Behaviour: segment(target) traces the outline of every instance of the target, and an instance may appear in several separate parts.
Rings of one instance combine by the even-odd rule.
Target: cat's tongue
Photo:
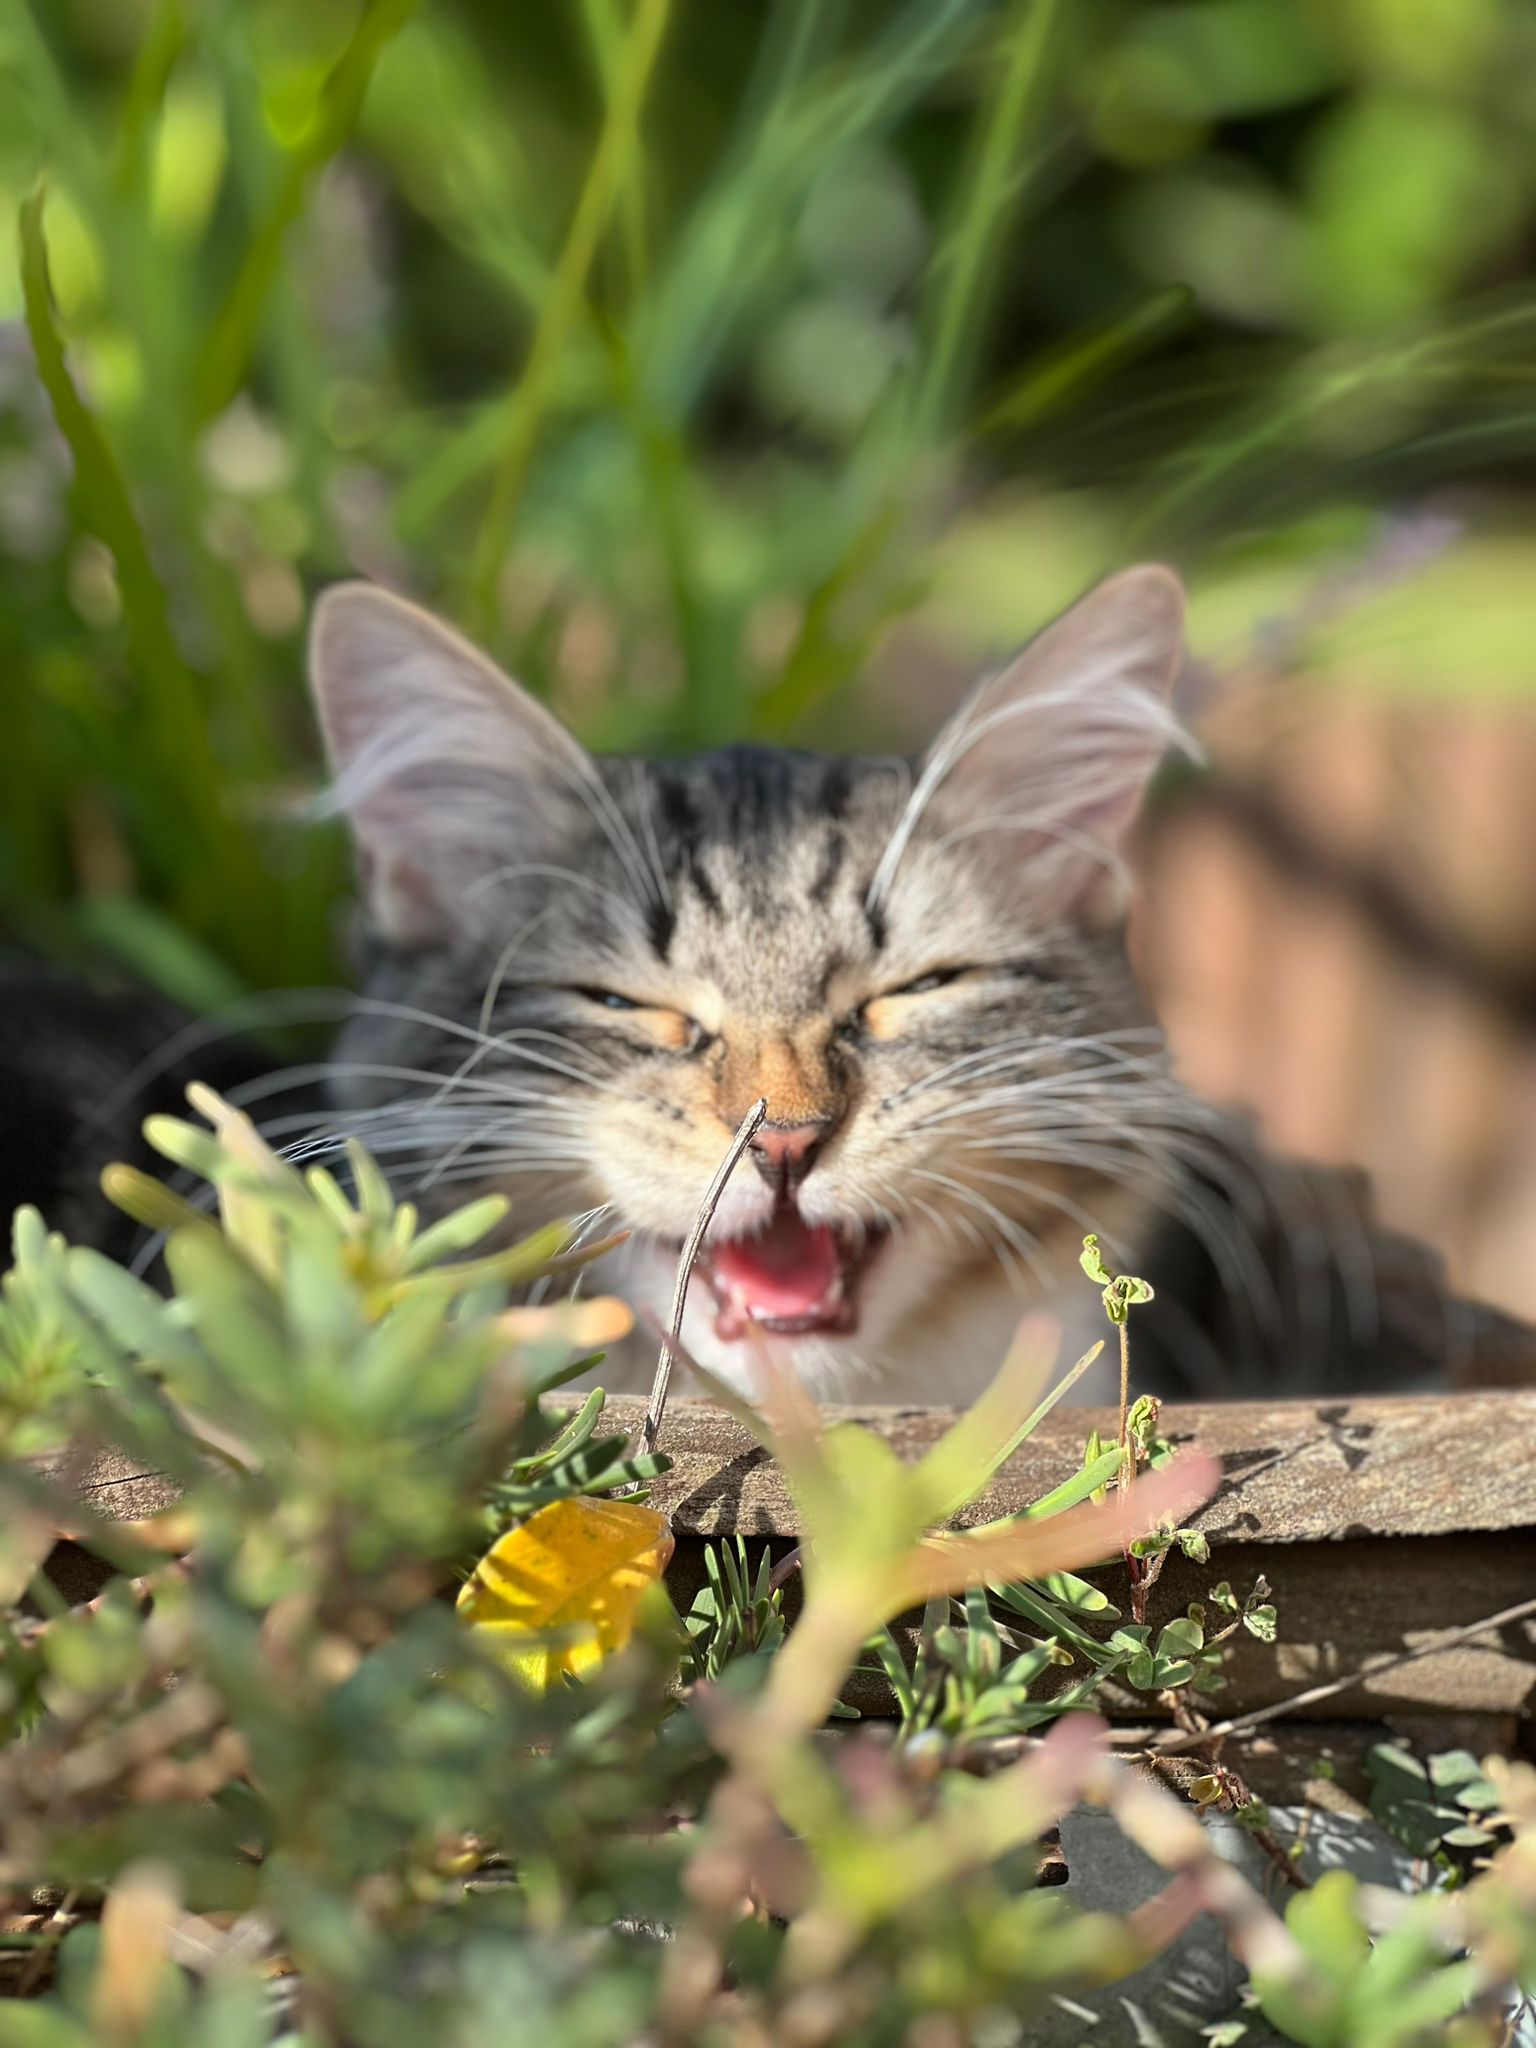
[[[841,1296],[842,1264],[836,1234],[826,1225],[809,1225],[792,1209],[780,1212],[763,1232],[752,1237],[719,1241],[713,1245],[711,1262],[716,1282],[736,1310],[767,1323],[819,1322],[835,1308]]]

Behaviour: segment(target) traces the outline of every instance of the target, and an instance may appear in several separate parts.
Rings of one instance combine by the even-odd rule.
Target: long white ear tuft
[[[309,641],[309,677],[334,776],[326,808],[349,817],[359,850],[364,888],[374,923],[384,936],[404,945],[442,945],[473,920],[473,887],[547,841],[579,783],[595,775],[589,756],[555,719],[459,635],[420,608],[376,586],[354,581],[331,587],[316,602]]]
[[[870,896],[888,894],[906,848],[919,840],[972,839],[977,863],[1028,899],[1034,915],[1101,914],[1124,900],[1124,871],[1118,848],[1153,771],[1171,746],[1192,747],[1166,701],[1183,653],[1183,592],[1174,572],[1156,565],[1133,568],[1109,578],[1039,635],[1019,656],[982,683],[929,749],[908,811],[877,870]]]

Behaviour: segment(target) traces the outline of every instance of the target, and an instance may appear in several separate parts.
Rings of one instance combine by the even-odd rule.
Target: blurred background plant
[[[1377,1167],[1394,1219],[1444,1242],[1462,1281],[1533,1310],[1536,1125],[1533,723],[1527,675],[1536,172],[1536,22],[1520,0],[783,0],[754,10],[655,0],[516,10],[464,0],[13,0],[1,12],[0,476],[0,655],[8,697],[0,773],[0,912],[13,935],[77,962],[114,959],[199,1009],[336,979],[346,863],[337,834],[295,821],[318,767],[301,681],[302,623],[314,587],[355,570],[410,588],[472,631],[599,746],[701,746],[747,733],[857,746],[915,742],[966,675],[1133,553],[1175,558],[1195,591],[1188,708],[1213,748],[1211,782],[1168,791],[1153,838],[1147,964],[1194,1082],[1255,1106],[1278,1140]]]

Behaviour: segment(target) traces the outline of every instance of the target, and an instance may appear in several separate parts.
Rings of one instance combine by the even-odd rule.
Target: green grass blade
[[[753,729],[766,738],[782,738],[812,706],[842,681],[857,658],[857,651],[839,636],[837,621],[846,597],[884,558],[906,510],[899,493],[882,494],[837,562],[811,593],[778,680],[758,698],[753,708]],[[860,646],[872,640],[886,620],[882,610],[871,620]]]
[[[763,99],[762,117],[684,230],[676,255],[660,283],[646,327],[644,379],[650,402],[663,418],[680,419],[693,409],[731,343],[749,330],[796,262],[794,225],[805,196],[840,160],[879,141],[949,67],[979,11],[975,0],[920,0],[895,14],[882,34],[859,52],[856,64],[812,71],[803,84]]]
[[[279,267],[285,237],[302,212],[310,182],[344,144],[354,127],[375,65],[384,48],[414,11],[420,0],[372,0],[353,35],[325,81],[311,130],[293,150],[272,206],[249,243],[238,272],[214,322],[197,378],[197,418],[207,419],[226,407],[243,382],[263,311]]]
[[[914,403],[914,423],[920,439],[930,439],[941,426],[951,422],[975,358],[988,297],[999,268],[999,245],[1023,188],[1025,151],[1034,134],[1060,0],[1016,0],[994,98],[978,131],[970,168],[959,194],[952,225],[931,271],[937,296]]]
[[[1018,1519],[1043,1519],[1060,1513],[1087,1500],[1094,1491],[1106,1484],[1119,1472],[1123,1459],[1121,1447],[1116,1444],[1026,1509]]]
[[[1100,1354],[1103,1344],[1095,1344],[1056,1382],[1023,1420],[999,1440],[982,1437],[994,1422],[993,1401],[995,1390],[1004,1385],[1003,1376],[958,1422],[924,1462],[931,1471],[940,1454],[948,1449],[947,1472],[964,1472],[964,1485],[946,1496],[934,1522],[946,1521],[982,1492],[1005,1463],[1031,1435]],[[1046,1497],[1053,1501],[1067,1489],[1075,1487],[1080,1473]],[[1041,1512],[1040,1502],[1024,1512],[1029,1517]],[[1117,1446],[1111,1455],[1118,1462],[1120,1454]],[[1004,1523],[1020,1517],[1005,1517]],[[1055,1506],[1044,1512],[1060,1511]]]
[[[619,242],[628,297],[633,301],[643,288],[647,270],[648,242],[646,165],[635,131],[630,133],[627,159],[619,174],[617,202]],[[608,107],[612,106],[624,80],[625,35],[622,16],[616,0],[583,0],[583,14]]]
[[[915,1711],[916,1697],[911,1676],[889,1627],[883,1627],[865,1646],[875,1655],[878,1668],[885,1676],[896,1699],[900,1720],[909,1720]]]
[[[109,549],[116,563],[124,613],[143,691],[147,748],[153,752],[158,797],[164,804],[180,807],[179,830],[201,843],[201,858],[182,867],[177,894],[180,907],[192,917],[204,906],[211,880],[236,866],[227,851],[237,836],[219,800],[221,774],[210,746],[201,685],[182,658],[171,629],[165,597],[117,457],[72,379],[53,309],[43,214],[44,195],[40,187],[22,205],[18,219],[25,318],[41,382],[73,463],[75,501],[81,523]]]
[[[73,923],[91,947],[118,960],[137,979],[163,992],[195,1015],[213,1015],[248,998],[251,987],[207,944],[152,903],[124,893],[93,892],[80,900]]]
[[[515,396],[510,426],[474,550],[470,596],[473,622],[483,634],[494,627],[496,585],[511,539],[519,499],[548,406],[552,381],[562,353],[582,308],[588,277],[617,195],[619,183],[634,151],[646,91],[669,18],[671,0],[641,0],[618,66],[605,118],[556,271],[542,309]]]
[[[1194,294],[1186,286],[1173,285],[1155,293],[1121,319],[1098,326],[1040,354],[979,422],[978,432],[1023,431],[1068,404],[1082,398],[1116,372],[1195,320],[1198,309]]]
[[[1032,1586],[1022,1583],[996,1583],[989,1588],[993,1596],[1014,1612],[1020,1614],[1080,1652],[1092,1663],[1101,1665],[1118,1661],[1121,1653],[1109,1649],[1079,1623],[1065,1610],[1043,1596]]]
[[[128,89],[113,164],[113,183],[125,195],[140,191],[145,185],[153,124],[161,108],[168,81],[189,40],[185,0],[160,0],[140,43]]]
[[[43,216],[44,194],[40,187],[23,204],[18,218],[26,322],[40,378],[74,466],[74,488],[83,523],[110,549],[118,568],[125,612],[163,715],[201,730],[200,688],[182,660],[171,632],[164,597],[121,469],[97,421],[81,397],[68,368],[62,338],[54,318]]]
[[[604,1407],[605,1395],[601,1387],[592,1390],[581,1407],[570,1416],[554,1438],[542,1450],[530,1458],[519,1461],[517,1469],[519,1484],[541,1474],[574,1452],[585,1447],[593,1436]]]

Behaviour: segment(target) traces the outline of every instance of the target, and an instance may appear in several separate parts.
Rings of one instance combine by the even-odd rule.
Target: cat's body
[[[1112,1265],[1151,1279],[1157,1298],[1136,1316],[1137,1379],[1142,1388],[1211,1398],[1427,1385],[1459,1370],[1493,1377],[1530,1342],[1500,1317],[1447,1300],[1430,1255],[1376,1230],[1350,1177],[1266,1160],[1244,1127],[1181,1090],[1126,962],[1119,841],[1175,728],[1163,701],[1181,646],[1179,589],[1168,571],[1142,569],[1104,585],[983,686],[916,763],[743,746],[680,763],[596,759],[465,643],[417,609],[368,586],[344,586],[321,601],[312,646],[313,682],[344,810],[358,841],[369,938],[364,990],[334,1052],[324,1107],[283,1116],[295,1158],[332,1158],[346,1133],[362,1136],[398,1189],[430,1213],[492,1188],[511,1197],[510,1233],[576,1215],[590,1236],[630,1233],[593,1276],[658,1324],[666,1319],[680,1246],[735,1129],[759,1098],[768,1118],[721,1200],[690,1294],[683,1340],[703,1365],[750,1397],[766,1350],[822,1400],[965,1403],[989,1380],[1026,1308],[1055,1314],[1070,1358],[1105,1332],[1096,1290],[1078,1268],[1083,1235],[1097,1231]],[[95,1235],[83,1196],[97,1169],[191,1073],[242,1089],[260,1061],[212,1047],[127,1072],[177,1031],[163,1007],[72,1017],[62,1039],[104,1030],[117,1057],[61,1061],[25,1002],[12,1005],[10,1063],[29,1071],[38,1113],[8,1189],[77,1234]],[[656,1349],[645,1326],[605,1379],[646,1377]],[[1109,1396],[1111,1360],[1079,1395]],[[249,1093],[260,1115],[274,1099],[261,1081]]]
[[[40,1208],[50,1227],[125,1260],[139,1248],[143,1233],[100,1192],[101,1171],[119,1160],[152,1172],[166,1167],[143,1138],[143,1120],[156,1113],[185,1114],[185,1087],[197,1078],[232,1094],[267,1075],[271,1062],[259,1049],[215,1030],[204,1029],[174,1004],[117,976],[85,978],[21,954],[0,958],[0,1232],[7,1232],[12,1211],[25,1202]]]

